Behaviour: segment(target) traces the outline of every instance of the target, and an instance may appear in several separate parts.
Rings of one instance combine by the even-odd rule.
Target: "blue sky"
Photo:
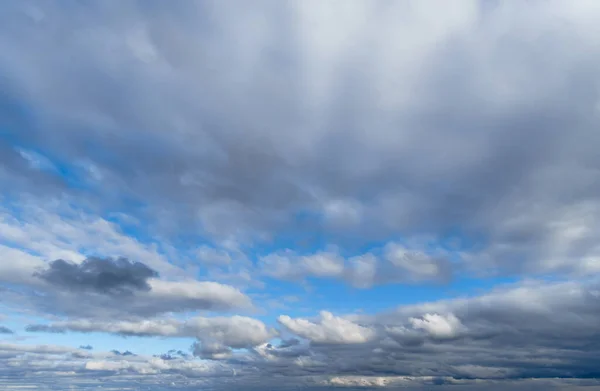
[[[600,187],[600,132],[600,82],[598,78],[600,6],[597,2],[458,0],[448,4],[434,0],[276,1],[66,1],[8,0],[0,5],[0,388],[174,390],[211,389],[410,389],[495,390],[499,389],[600,390],[598,366]]]

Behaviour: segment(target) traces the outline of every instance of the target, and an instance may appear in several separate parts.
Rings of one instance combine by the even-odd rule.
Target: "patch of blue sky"
[[[342,281],[327,279],[308,279],[311,289],[305,293],[307,303],[319,303],[318,310],[325,309],[335,313],[351,313],[357,310],[366,313],[374,313],[391,309],[398,306],[422,303],[461,297],[474,296],[488,292],[494,287],[517,282],[519,278],[513,277],[477,278],[459,277],[446,284],[407,284],[403,283],[375,285],[367,289],[360,289],[351,286]],[[302,302],[290,304],[287,313],[291,316],[303,314],[307,311],[296,311],[303,307]],[[285,288],[282,288],[282,297],[287,293]]]
[[[96,186],[96,182],[89,170],[86,166],[81,163],[75,162],[67,162],[63,161],[57,157],[50,154],[46,151],[30,146],[17,143],[13,144],[13,148],[28,162],[31,169],[40,171],[60,179],[65,185],[74,190],[94,190]]]

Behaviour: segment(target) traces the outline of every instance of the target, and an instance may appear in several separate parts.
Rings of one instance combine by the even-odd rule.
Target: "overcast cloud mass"
[[[0,386],[2,390],[192,390],[385,389],[474,391],[526,390],[600,391],[600,73],[600,2],[591,0],[560,1],[430,0],[79,1],[7,0],[0,3]]]

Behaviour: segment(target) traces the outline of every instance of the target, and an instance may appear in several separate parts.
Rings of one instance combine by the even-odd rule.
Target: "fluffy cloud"
[[[262,274],[269,277],[289,281],[301,281],[309,278],[337,279],[348,283],[355,287],[366,288],[381,284],[402,283],[441,282],[450,280],[453,273],[453,266],[447,258],[449,252],[438,249],[426,251],[410,248],[398,243],[390,242],[382,248],[376,248],[371,252],[345,259],[339,253],[337,249],[328,250],[305,255],[300,255],[291,250],[269,254],[260,258],[259,263],[259,268]]]
[[[459,319],[451,313],[445,316],[437,314],[426,314],[421,318],[411,318],[409,319],[414,329],[420,329],[425,331],[435,338],[452,338],[457,336],[461,330],[462,325]]]
[[[369,328],[361,326],[343,318],[337,317],[326,311],[320,312],[320,319],[317,324],[305,319],[293,319],[285,315],[279,317],[278,320],[281,324],[294,333],[315,343],[330,344],[345,344],[364,343],[371,339],[376,334]]]

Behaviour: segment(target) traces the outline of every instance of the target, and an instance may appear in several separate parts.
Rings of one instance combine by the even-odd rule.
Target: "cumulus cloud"
[[[374,330],[362,326],[340,317],[337,317],[326,311],[321,311],[319,322],[314,322],[304,319],[293,319],[286,315],[279,316],[278,321],[285,327],[295,334],[316,343],[329,344],[346,344],[365,343],[375,336]]]
[[[420,329],[425,331],[434,338],[451,338],[456,337],[463,327],[459,319],[453,314],[449,314],[445,316],[437,314],[424,314],[422,318],[410,318],[409,320],[414,329]]]

